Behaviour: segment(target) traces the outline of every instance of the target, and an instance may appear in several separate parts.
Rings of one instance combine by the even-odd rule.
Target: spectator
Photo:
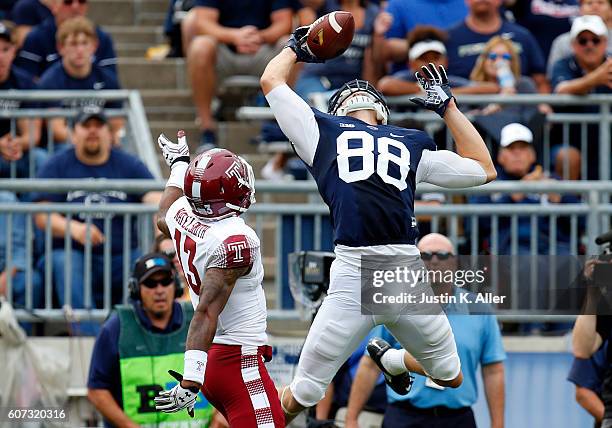
[[[521,59],[513,42],[501,36],[494,36],[486,44],[478,58],[470,76],[471,81],[478,82],[485,82],[495,86],[496,90],[492,92],[502,95],[507,95],[537,93],[537,89],[532,79],[521,75]],[[483,116],[496,115],[492,118],[478,118],[477,121],[480,127],[494,137],[499,136],[500,126],[517,121],[528,123],[538,111],[535,107],[520,105],[507,105],[503,107],[499,104],[493,103],[471,112]],[[549,113],[553,111],[548,105],[540,104],[539,111],[543,113]]]
[[[34,119],[17,119],[12,133],[11,119],[1,119],[0,124],[0,178],[7,178],[16,177],[21,178],[32,177],[44,162],[46,157],[46,152],[38,147],[40,138],[40,120]],[[13,65],[16,47],[12,41],[10,28],[0,22],[0,90],[29,90],[36,89],[31,77]],[[13,293],[17,302],[22,303],[20,299],[25,288],[25,217],[21,215],[13,215],[12,263]],[[5,288],[7,272],[5,270],[6,261],[4,256],[7,231],[3,224],[0,228],[0,253],[0,289]],[[35,105],[17,100],[0,99],[1,109],[7,112],[22,108],[31,108]],[[1,192],[0,198],[2,202],[15,203],[19,200],[15,194],[8,192]],[[28,194],[21,194],[20,199],[24,201],[29,201]],[[6,215],[1,215],[0,223],[6,222]],[[30,163],[31,159],[35,170],[30,170]]]
[[[211,110],[211,102],[216,88],[223,78],[239,74],[260,76],[270,59],[281,50],[286,36],[290,33],[291,27],[292,10],[283,0],[231,1],[209,0],[197,0],[196,5],[182,23],[183,39],[186,44],[189,75],[192,83],[193,97],[202,131],[200,143],[203,150],[217,144],[215,125]]]
[[[483,306],[482,311],[486,313],[477,315],[464,303],[447,304],[445,309],[453,331],[464,377],[462,385],[455,389],[441,387],[424,376],[415,374],[413,385],[407,395],[400,395],[390,388],[387,388],[388,403],[382,427],[405,428],[438,427],[476,427],[474,416],[471,407],[477,401],[478,393],[476,376],[480,365],[491,421],[491,427],[495,428],[504,427],[504,364],[505,356],[499,327],[494,315],[488,313],[490,309]],[[369,396],[380,371],[372,358],[367,354],[363,356],[351,389],[345,428],[357,428],[357,418],[364,402]],[[457,270],[457,262],[453,245],[445,236],[436,233],[425,236],[417,243],[427,269],[435,271]],[[450,282],[432,283],[433,292],[437,295],[460,295],[468,292]],[[375,328],[374,335],[380,337],[398,350],[401,346],[383,325]],[[442,275],[430,275],[435,279],[443,280]],[[407,350],[403,357],[408,355]]]
[[[578,18],[573,23],[571,32],[573,55],[558,61],[554,65],[551,80],[555,93],[563,94],[584,95],[593,93],[604,94],[612,93],[612,58],[608,58],[606,52],[608,30],[600,16],[586,15]],[[599,178],[599,125],[587,124],[587,136],[586,153],[581,154],[586,157],[586,170],[581,172],[590,180]],[[567,113],[597,113],[600,108],[596,106],[570,106],[557,107],[557,111]],[[584,137],[580,124],[573,124],[569,129],[569,143],[578,147]],[[561,139],[562,131],[559,126],[552,130],[551,139],[556,140]]]
[[[590,358],[586,359],[575,357],[568,375],[568,380],[575,385],[575,397],[579,405],[592,415],[595,420],[595,428],[600,427],[604,416],[604,405],[601,398],[602,388],[606,372],[609,368],[609,364],[607,357],[608,342],[606,341]]]
[[[18,65],[28,72],[36,77],[40,77],[47,68],[60,59],[56,43],[56,32],[58,27],[68,19],[80,16],[85,16],[87,11],[87,0],[49,0],[48,4],[53,16],[45,20],[40,24],[33,28],[26,38],[18,58]],[[100,28],[96,28],[98,43],[94,60],[100,67],[107,67],[116,73],[116,57],[112,41],[109,35]]]
[[[41,121],[37,119],[17,119],[13,135],[11,131],[11,119],[0,119],[0,177],[11,177],[11,163],[15,162],[16,177],[24,178],[31,177],[34,172],[29,170],[30,154],[35,157],[34,165],[38,166],[45,160],[44,150],[38,148],[40,137],[40,129]],[[16,48],[11,38],[11,30],[0,22],[0,90],[32,90],[37,89],[31,76],[19,69],[13,64]],[[36,106],[31,103],[24,102],[17,100],[0,100],[2,110],[9,111],[21,108],[32,108]]]
[[[117,78],[114,72],[107,67],[102,67],[92,61],[98,44],[97,34],[91,21],[82,16],[63,21],[57,32],[56,37],[61,60],[51,65],[40,78],[39,85],[41,89],[50,90],[111,90],[120,88]],[[106,103],[102,100],[84,98],[50,104],[54,106],[77,108],[86,105],[96,104],[102,107],[113,108],[121,108],[122,103],[118,101]],[[69,140],[69,131],[64,118],[57,118],[50,121],[55,141],[62,142]],[[124,124],[123,118],[113,118],[109,120],[115,144],[119,142],[119,136]]]
[[[16,25],[14,38],[16,46],[19,48],[22,46],[25,39],[33,27],[37,26],[45,20],[53,16],[47,5],[48,0],[18,0],[11,11],[11,19]]]
[[[511,10],[518,24],[528,29],[538,42],[545,58],[547,59],[554,39],[561,34],[569,31],[571,23],[571,19],[579,14],[579,0],[505,0],[504,5]]]
[[[521,58],[521,75],[531,76],[535,82],[539,92],[546,93],[550,92],[550,87],[545,76],[545,60],[535,38],[523,27],[502,20],[499,11],[501,0],[466,0],[469,10],[468,15],[464,21],[448,29],[449,36],[447,47],[449,62],[449,69],[456,75],[468,78],[475,64],[478,57],[484,49],[487,42],[493,37],[497,35],[510,38],[516,46]]]
[[[457,23],[465,18],[467,14],[466,0],[438,0],[433,2],[426,0],[414,0],[410,1],[400,0],[390,0],[387,6],[386,11],[390,16],[392,23],[386,35],[388,40],[387,45],[388,52],[387,58],[397,63],[404,63],[408,57],[408,47],[405,42],[407,35],[413,30],[416,25],[428,25],[437,27],[441,29],[445,29]]]
[[[422,92],[422,89],[416,80],[415,73],[430,62],[448,67],[448,60],[444,44],[449,35],[444,31],[432,26],[425,26],[417,25],[408,35],[406,43],[409,48],[408,59],[408,70],[399,71],[390,76],[383,77],[378,83],[378,88],[384,95],[391,96],[414,94]],[[468,79],[455,76],[450,69],[449,80],[455,94],[491,93],[496,91],[498,86],[489,82],[484,82],[477,84],[472,84]]]
[[[170,414],[155,411],[153,396],[176,381],[167,372],[182,364],[186,338],[193,311],[191,304],[182,305],[175,300],[183,295],[183,291],[176,281],[176,272],[170,259],[159,253],[149,253],[136,261],[128,286],[132,304],[117,306],[115,311],[104,324],[94,346],[88,380],[88,398],[103,416],[105,427],[135,427],[143,425],[194,423],[186,411]],[[195,419],[202,426],[206,426],[210,420],[213,409],[201,396],[195,407]]]
[[[571,33],[573,55],[558,61],[554,65],[551,79],[555,93],[563,94],[584,95],[591,93],[612,93],[612,58],[607,58],[606,50],[608,39],[608,30],[604,22],[599,16],[591,15],[577,17],[572,26]]]
[[[355,35],[348,49],[340,56],[320,64],[312,63],[305,63],[295,87],[296,93],[306,100],[311,93],[328,91],[339,89],[347,80],[362,79],[375,83],[380,76],[382,70],[378,69],[378,65],[382,63],[382,55],[384,31],[376,30],[381,27],[375,24],[379,10],[377,6],[370,4],[365,7],[361,6],[359,0],[340,0],[340,10],[351,12],[355,19]]]
[[[580,0],[580,15],[596,15],[602,18],[608,29],[608,44],[607,51],[612,52],[612,22],[612,0]],[[572,39],[571,32],[570,31],[558,36],[553,42],[547,64],[547,75],[552,81],[552,73],[554,64],[561,59],[569,57],[573,55],[572,44]]]
[[[533,146],[533,134],[530,129],[520,123],[510,123],[501,130],[500,147],[497,158],[498,166],[498,180],[525,181],[538,181],[554,179],[556,177],[547,177],[541,166],[536,164],[536,151]],[[578,203],[579,199],[575,195],[543,194],[522,193],[518,187],[517,192],[512,194],[501,194],[489,196],[476,196],[469,199],[471,203],[500,204],[549,204]],[[518,220],[517,235],[517,248],[518,254],[530,255],[531,241],[531,220],[529,216],[519,216]],[[560,216],[557,220],[557,236],[556,255],[570,255],[570,232],[571,228],[569,218]],[[512,254],[511,248],[512,232],[510,218],[502,217],[499,221],[498,240],[497,244],[498,254],[505,255]],[[539,217],[539,224],[537,228],[538,237],[536,241],[537,247],[537,254],[549,254],[549,226],[547,217]],[[480,235],[486,237],[490,236],[491,227],[488,221],[481,220],[479,230]]]
[[[85,215],[76,215],[70,220],[58,213],[54,213],[49,216],[53,238],[52,266],[53,282],[59,304],[71,303],[73,308],[83,308],[85,290],[84,269],[91,269],[91,294],[94,307],[102,307],[103,293],[104,242],[110,240],[112,303],[119,303],[123,296],[123,267],[124,251],[129,251],[128,259],[133,260],[139,256],[137,226],[133,221],[131,225],[131,240],[129,248],[123,249],[124,217],[117,215],[112,218],[110,230],[104,230],[104,216],[92,216],[89,231],[89,239]],[[96,106],[89,106],[82,109],[77,117],[73,132],[73,147],[59,152],[49,158],[39,173],[37,179],[55,179],[59,178],[77,180],[85,178],[126,179],[152,179],[152,175],[140,160],[112,146],[110,128],[103,110]],[[132,203],[139,202],[158,204],[160,192],[149,192],[143,195],[134,195],[119,191],[100,192],[72,191],[67,194],[49,193],[38,193],[34,199],[38,202],[101,204]],[[65,302],[64,286],[66,277],[65,264],[66,256],[64,238],[67,233],[71,235],[72,245],[70,264],[71,292],[72,302]],[[47,214],[36,214],[35,219],[37,227],[44,230],[47,222]],[[85,268],[85,247],[91,245],[91,265]],[[45,267],[44,257],[39,263],[39,271]]]
[[[582,157],[580,152],[577,148],[570,146],[566,147],[560,146],[556,146],[552,152],[552,170],[553,174],[565,180],[580,180],[582,176]]]
[[[153,252],[157,253],[161,253],[168,257],[173,263],[175,269],[178,274],[178,278],[184,292],[180,300],[190,300],[189,294],[188,283],[184,276],[174,245],[173,241],[169,238],[162,234],[158,234],[155,238],[153,249]]]

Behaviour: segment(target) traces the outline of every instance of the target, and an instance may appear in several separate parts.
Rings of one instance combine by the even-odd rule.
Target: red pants
[[[271,348],[267,346],[245,346],[213,344],[209,349],[204,384],[202,388],[202,392],[212,405],[224,415],[232,428],[285,428],[284,416],[275,386],[268,373],[264,364],[264,356],[268,361],[271,357]]]

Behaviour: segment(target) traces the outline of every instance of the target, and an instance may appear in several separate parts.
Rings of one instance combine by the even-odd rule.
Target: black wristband
[[[175,163],[180,162],[184,162],[188,164],[190,163],[190,157],[188,156],[180,156],[172,161],[170,166],[172,167]]]

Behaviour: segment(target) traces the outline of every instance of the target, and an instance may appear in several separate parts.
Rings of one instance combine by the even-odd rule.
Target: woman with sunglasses
[[[489,40],[480,56],[479,56],[473,69],[470,75],[470,80],[474,82],[485,82],[497,84],[499,88],[497,93],[503,95],[509,95],[529,93],[536,93],[537,89],[535,84],[531,78],[526,76],[521,76],[521,68],[520,57],[512,41],[501,36],[494,36]],[[503,107],[498,104],[490,104],[480,110],[474,111],[476,113],[487,115],[499,112],[502,110],[513,109],[522,110],[525,106],[507,106]],[[520,121],[518,117],[515,121]]]

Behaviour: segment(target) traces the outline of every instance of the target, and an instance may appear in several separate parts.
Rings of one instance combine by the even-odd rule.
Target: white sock
[[[404,357],[405,349],[391,349],[384,353],[381,359],[381,362],[384,368],[393,376],[401,374],[408,371],[405,365],[404,361]]]

